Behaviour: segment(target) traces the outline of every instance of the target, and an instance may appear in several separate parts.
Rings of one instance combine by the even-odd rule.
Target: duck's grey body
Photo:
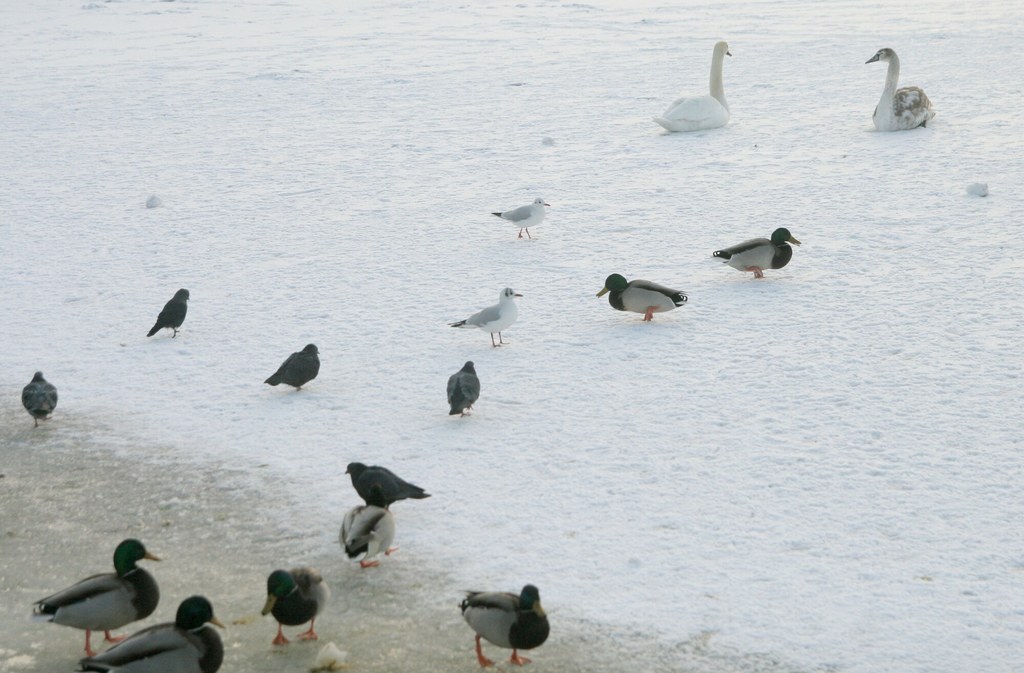
[[[379,565],[379,561],[371,560],[382,552],[389,556],[393,550],[390,546],[395,536],[395,525],[393,516],[386,507],[386,502],[382,486],[378,483],[373,483],[370,488],[366,505],[356,507],[348,511],[344,517],[339,536],[339,541],[351,559],[362,553],[366,554],[359,564],[365,568]]]
[[[35,619],[92,631],[105,631],[117,629],[152,614],[159,602],[159,590],[153,577],[142,568],[136,568],[122,577],[112,573],[94,575],[39,601],[35,606],[33,615]]]
[[[480,382],[475,370],[473,361],[467,361],[461,370],[450,376],[447,386],[447,397],[450,407],[449,415],[467,415],[469,410],[479,397],[480,393]]]
[[[184,600],[179,606],[175,622],[157,625],[138,632],[103,653],[81,660],[78,671],[121,673],[215,673],[222,663],[224,651],[220,637],[207,623],[224,626],[214,615],[209,601],[201,596],[193,596]]]
[[[212,627],[205,626],[195,631],[181,630],[171,623],[154,626],[140,631],[103,653],[81,661],[80,671],[120,673],[211,673],[218,670],[223,659],[223,646],[220,637]]]
[[[55,386],[46,381],[41,370],[34,373],[33,380],[22,389],[22,402],[25,409],[34,418],[36,428],[41,420],[46,420],[54,410],[57,404],[58,396]]]
[[[754,238],[733,246],[713,252],[713,257],[722,259],[724,263],[738,270],[754,272],[755,278],[763,278],[763,269],[779,269],[785,267],[790,261],[793,255],[793,249],[788,243],[801,244],[784,228],[778,228],[773,233],[771,238]]]

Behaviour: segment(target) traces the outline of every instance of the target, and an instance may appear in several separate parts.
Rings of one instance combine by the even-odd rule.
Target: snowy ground
[[[333,537],[344,510],[357,503],[343,468],[351,460],[388,465],[435,496],[396,507],[402,553],[386,561],[397,579],[430,576],[445,606],[463,589],[539,586],[556,635],[534,657],[537,670],[560,670],[576,642],[580,658],[603,628],[647,634],[670,647],[704,638],[725,651],[852,673],[1024,670],[1024,503],[1021,492],[1024,247],[1019,230],[1024,176],[1024,15],[1016,3],[649,3],[240,2],[25,2],[0,4],[0,288],[0,405],[4,424],[32,425],[19,408],[19,389],[41,368],[62,393],[56,417],[30,439],[5,427],[6,450],[52,437],[48,450],[129,451],[133,465],[172,460],[205,473],[287,494],[258,515],[307,541],[302,552],[342,565]],[[712,44],[722,37],[731,43],[723,80],[733,115],[728,128],[667,136],[650,120],[681,92],[704,94]],[[923,86],[939,111],[930,128],[892,135],[873,132],[870,117],[885,80],[884,65],[863,63],[883,45],[898,50],[905,83]],[[691,302],[647,326],[593,296],[613,271],[686,289]],[[710,252],[782,225],[804,242],[789,266],[757,282],[710,259]],[[496,300],[506,284],[524,294],[509,346],[492,350],[487,335],[444,325]],[[310,341],[321,348],[321,376],[298,394],[261,385],[284,357]],[[484,390],[471,419],[446,417],[445,378],[474,359]],[[553,206],[531,242],[489,214],[541,195]],[[190,311],[180,338],[144,337],[161,305],[181,286],[191,290]],[[96,547],[74,551],[49,578],[104,568],[117,535],[96,528]],[[220,541],[254,522],[205,520],[196,529]],[[60,438],[70,423],[85,434],[78,445]],[[964,191],[973,182],[988,182],[986,199]],[[4,610],[27,615],[26,592]]]

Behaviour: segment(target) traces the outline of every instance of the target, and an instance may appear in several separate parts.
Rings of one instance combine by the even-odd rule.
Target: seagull
[[[40,420],[46,420],[52,413],[57,403],[58,395],[55,386],[46,381],[41,371],[36,371],[32,381],[23,388],[22,395],[23,406],[34,419],[35,423],[34,427],[38,427]]]
[[[499,303],[484,309],[463,320],[450,324],[451,327],[475,326],[490,333],[493,347],[497,347],[506,343],[501,338],[501,331],[505,330],[515,322],[518,316],[518,310],[514,302],[514,298],[524,296],[517,293],[511,288],[505,288],[499,296]],[[494,343],[494,333],[498,334],[498,344]]]
[[[147,337],[151,337],[162,328],[173,328],[173,333],[172,338],[177,337],[178,329],[182,324],[185,318],[187,311],[187,302],[190,296],[188,289],[179,289],[175,294],[173,298],[167,302],[159,315],[152,329],[148,332]]]
[[[479,397],[480,391],[480,382],[478,378],[472,361],[467,361],[463,367],[449,378],[447,386],[447,394],[450,407],[449,415],[459,414],[463,416],[468,415],[469,410]]]
[[[511,222],[520,227],[518,238],[522,238],[524,229],[528,237],[533,239],[528,230],[528,226],[535,226],[541,223],[545,216],[544,206],[550,207],[543,198],[537,197],[531,204],[522,206],[502,212],[493,212],[492,214],[503,219]]]
[[[320,367],[317,346],[309,343],[302,351],[292,353],[272,376],[265,380],[265,383],[274,386],[284,383],[299,389],[305,384],[316,378]]]

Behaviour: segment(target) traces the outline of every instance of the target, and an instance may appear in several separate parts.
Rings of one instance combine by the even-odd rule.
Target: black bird
[[[265,380],[265,383],[275,386],[281,383],[293,386],[298,390],[303,385],[312,380],[318,375],[320,365],[317,346],[309,343],[302,351],[292,353],[272,376]]]
[[[35,420],[35,427],[38,427],[40,420],[46,420],[55,408],[58,398],[57,390],[52,384],[46,381],[41,371],[36,371],[32,381],[23,388],[22,395],[23,406]]]
[[[430,497],[423,489],[402,479],[386,468],[379,466],[368,466],[358,462],[348,463],[346,471],[350,475],[353,486],[361,498],[368,504],[379,504],[379,502],[371,503],[372,495],[371,490],[374,485],[379,485],[383,492],[385,508],[396,501],[408,498],[419,499]]]
[[[179,289],[175,294],[173,298],[167,302],[159,315],[152,329],[148,332],[147,337],[151,337],[162,328],[172,328],[174,332],[172,338],[176,337],[179,328],[182,324],[186,316],[187,310],[187,302],[190,296],[188,289]]]
[[[447,396],[450,407],[449,415],[461,414],[463,416],[467,415],[469,410],[479,397],[480,391],[480,382],[478,378],[472,361],[467,361],[463,367],[449,378],[447,386]]]

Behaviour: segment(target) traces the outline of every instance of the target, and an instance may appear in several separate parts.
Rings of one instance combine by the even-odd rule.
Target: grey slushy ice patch
[[[162,562],[144,562],[160,584],[161,602],[153,616],[120,631],[124,634],[171,619],[178,603],[190,594],[203,594],[212,601],[216,615],[230,627],[222,633],[227,653],[221,671],[272,672],[308,670],[322,644],[333,641],[348,654],[349,671],[477,671],[472,634],[459,615],[460,589],[413,549],[403,549],[377,569],[363,570],[345,559],[336,541],[338,521],[311,512],[307,520],[278,521],[278,513],[299,509],[258,465],[202,467],[176,461],[144,462],[132,458],[133,441],[68,414],[38,429],[20,414],[0,412],[0,531],[0,672],[73,670],[83,651],[83,631],[29,620],[32,602],[95,572],[109,572],[112,549],[124,537],[139,537]],[[644,634],[572,620],[567,608],[548,602],[553,629],[550,641],[530,655],[535,661],[525,672],[618,672],[634,669],[717,673],[794,671],[770,657],[721,652],[707,633],[675,643],[658,642]],[[282,649],[270,646],[276,627],[272,618],[259,616],[269,571],[299,564],[319,568],[332,590],[333,600],[318,620],[319,644],[294,642]],[[506,671],[508,651],[486,645],[485,652]],[[348,488],[348,479],[339,474],[339,485]],[[289,638],[301,628],[285,627]]]

